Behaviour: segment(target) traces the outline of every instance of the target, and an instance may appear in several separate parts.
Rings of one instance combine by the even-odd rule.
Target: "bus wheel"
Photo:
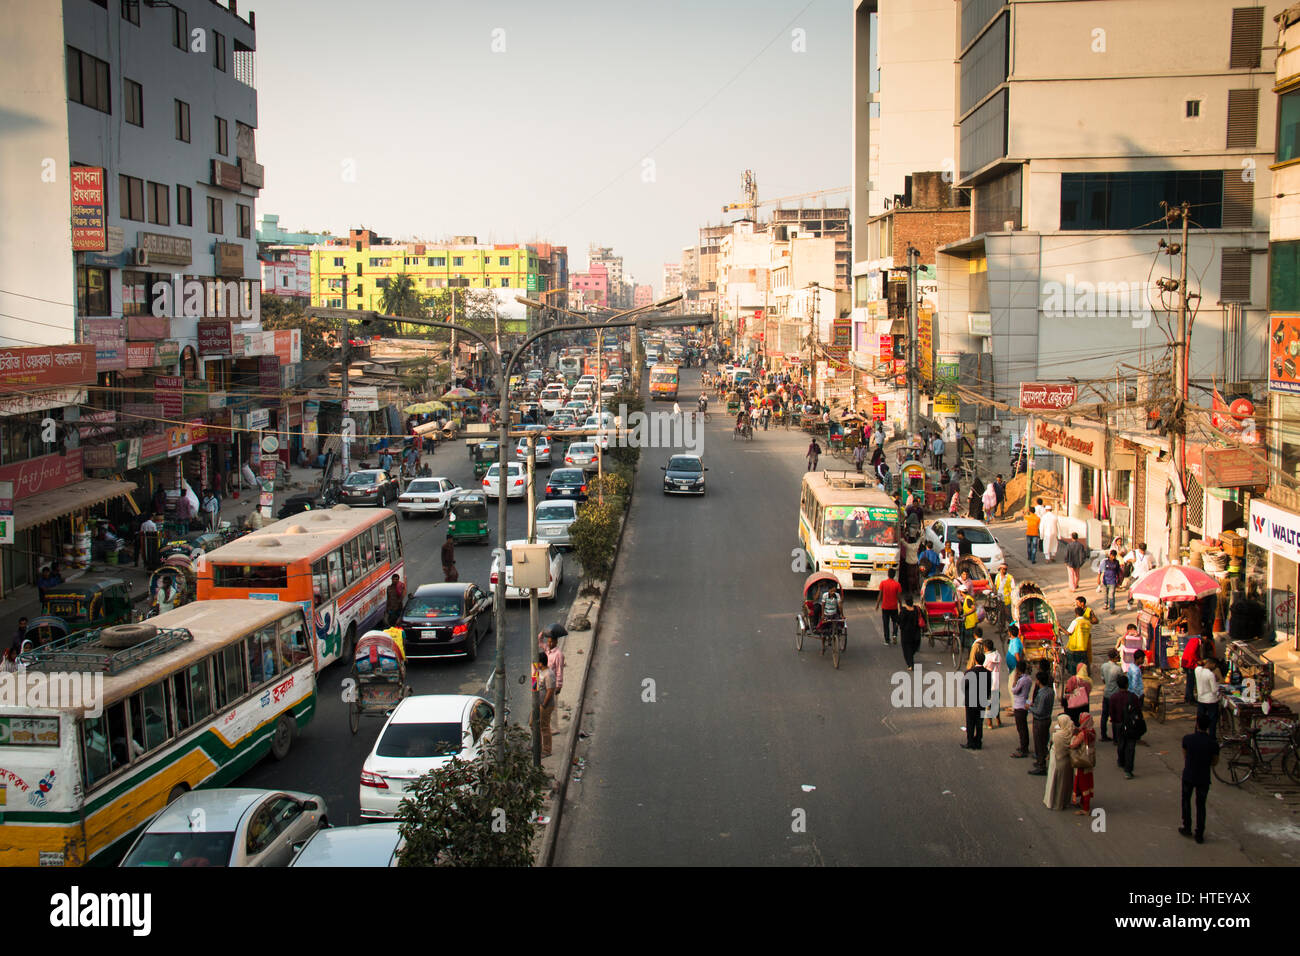
[[[271,743],[270,753],[278,761],[282,761],[288,756],[294,735],[295,724],[292,716],[287,713],[281,716],[276,724]]]
[[[353,658],[355,652],[356,642],[356,631],[355,624],[350,625],[346,634],[343,646],[341,650],[339,659],[349,666]]]
[[[169,805],[188,792],[190,788],[185,784],[177,784],[169,793],[166,803]]]

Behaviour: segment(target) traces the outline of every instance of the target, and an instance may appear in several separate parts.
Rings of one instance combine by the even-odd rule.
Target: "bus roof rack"
[[[852,489],[873,487],[876,483],[863,474],[847,471],[832,472],[828,470],[823,470],[822,475],[831,488],[848,488]]]
[[[101,643],[101,636],[107,628],[82,631],[25,652],[20,658],[26,665],[28,671],[48,672],[63,671],[103,672],[107,675],[114,675],[168,651],[194,638],[188,628],[158,628],[153,636],[127,647],[115,647]]]

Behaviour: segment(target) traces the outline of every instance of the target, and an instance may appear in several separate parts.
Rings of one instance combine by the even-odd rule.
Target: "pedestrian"
[[[1047,506],[1045,506],[1043,498],[1040,497],[1035,500],[1034,511],[1041,517],[1047,509]]]
[[[564,655],[559,646],[559,638],[553,633],[547,633],[547,647],[546,651],[548,667],[554,676],[555,682],[555,694],[557,701],[563,687]],[[553,717],[551,724],[553,733],[558,731],[558,719],[555,715],[558,710],[558,706],[552,710]]]
[[[1196,825],[1193,837],[1198,844],[1204,843],[1207,801],[1211,768],[1218,763],[1220,749],[1212,729],[1202,721],[1198,715],[1195,732],[1184,736],[1182,743],[1184,758],[1181,798],[1182,825],[1178,832],[1184,836],[1193,836],[1191,812],[1191,798],[1194,791],[1196,798]]]
[[[895,579],[896,569],[892,567],[887,570],[887,577],[881,584],[877,594],[876,607],[881,611],[882,619],[883,642],[886,646],[892,643],[891,633],[896,633],[898,629],[898,617],[899,609],[898,598],[902,588],[901,584]]]
[[[1217,737],[1217,727],[1220,710],[1220,676],[1214,668],[1214,661],[1203,655],[1195,670],[1196,697],[1197,703],[1197,722],[1205,724],[1211,737]]]
[[[809,464],[808,471],[816,471],[817,463],[821,453],[821,449],[815,437],[810,442],[806,455]]]
[[[1018,663],[1025,663],[1027,672],[1028,666],[1028,659],[1025,653],[1023,643],[1019,633],[1019,627],[1013,623],[1007,626],[1008,637],[1007,654],[1007,667],[1014,671]]]
[[[1033,738],[1035,757],[1035,762],[1028,774],[1032,775],[1046,776],[1050,733],[1051,715],[1054,705],[1054,691],[1051,684],[1050,672],[1039,669],[1035,675],[1033,693],[1028,707],[1033,719]]]
[[[898,620],[898,633],[908,671],[913,671],[915,654],[919,649],[923,630],[925,626],[925,614],[923,608],[917,606],[915,596],[911,591],[903,593],[900,599],[900,608]]]
[[[1071,532],[1071,539],[1066,545],[1064,551],[1064,560],[1066,564],[1069,586],[1072,591],[1077,590],[1079,585],[1079,572],[1088,562],[1089,553],[1087,548],[1078,538],[1078,532]]]
[[[212,482],[213,489],[219,500],[224,500],[225,496],[224,477],[220,468],[217,468],[214,472]]]
[[[1050,740],[1051,750],[1043,801],[1047,808],[1053,810],[1066,810],[1070,806],[1073,787],[1073,770],[1070,758],[1070,745],[1075,732],[1074,725],[1067,715],[1061,714],[1057,718]]]
[[[1009,572],[1006,564],[1001,564],[993,580],[993,588],[1002,601],[1004,620],[1010,620],[1014,593],[1017,586],[1014,578]]]
[[[941,435],[936,433],[935,437],[931,443],[930,448],[932,455],[934,467],[939,468],[943,468],[943,458],[945,451],[945,444]]]
[[[1197,687],[1195,671],[1200,657],[1200,638],[1196,634],[1186,639],[1180,662],[1185,678],[1184,704],[1196,704]]]
[[[967,506],[968,516],[973,519],[982,521],[984,517],[982,496],[984,489],[982,483],[977,476],[973,482],[970,489]]]
[[[863,468],[866,456],[865,447],[861,442],[855,448],[853,458],[856,470],[859,474],[863,473]]]
[[[207,519],[208,525],[208,530],[214,532],[217,530],[219,522],[220,504],[218,499],[214,493],[209,489],[205,493],[202,509]]]
[[[914,534],[910,537],[905,533],[900,543],[900,556],[901,566],[900,582],[903,590],[913,592],[919,589],[920,585],[919,556],[921,546],[920,537]]]
[[[1117,763],[1124,773],[1126,779],[1134,779],[1134,765],[1137,742],[1145,732],[1145,722],[1141,715],[1142,706],[1140,697],[1129,689],[1129,675],[1121,675],[1117,680],[1117,691],[1111,696],[1110,714],[1117,751]]]
[[[989,637],[983,642],[984,660],[984,665],[991,675],[990,688],[991,697],[988,706],[983,713],[988,729],[993,729],[995,719],[997,728],[1002,728],[1001,713],[1001,693],[1002,659],[996,648],[995,642]]]
[[[964,693],[966,742],[961,745],[964,749],[982,750],[983,724],[981,717],[991,697],[991,673],[984,667],[985,659],[983,652],[977,649],[972,662],[965,672],[963,684]]]
[[[546,757],[552,755],[552,735],[551,724],[555,703],[556,687],[555,676],[548,666],[548,655],[544,652],[537,654],[537,692],[539,696],[539,707],[538,724],[541,741],[541,756]]]
[[[959,529],[957,533],[957,552],[960,557],[965,557],[973,554],[973,544],[968,538],[965,529]]]
[[[453,537],[449,531],[441,548],[441,560],[445,582],[458,582],[458,570],[455,563],[455,545]]]
[[[1013,675],[1012,691],[1013,705],[1013,714],[1020,747],[1010,755],[1014,758],[1027,758],[1029,754],[1030,740],[1028,718],[1029,696],[1033,687],[1033,681],[1028,674],[1026,662],[1022,659],[1017,661]]]
[[[945,542],[939,555],[939,566],[942,570],[943,574],[955,578],[957,575],[956,566],[957,556],[952,547],[951,542]]]
[[[1106,606],[1111,614],[1115,614],[1115,593],[1123,577],[1123,570],[1115,550],[1111,550],[1103,561],[1101,570],[1098,575],[1098,585],[1104,588]]]
[[[152,567],[157,551],[157,538],[159,527],[155,517],[161,521],[162,515],[158,514],[154,517],[146,516],[139,526],[136,537],[136,548],[133,560],[135,566],[139,565],[143,556],[146,568]]]
[[[1045,560],[1049,563],[1053,562],[1058,547],[1059,537],[1058,517],[1051,506],[1045,506],[1040,518],[1040,529],[1042,550]]]
[[[1096,761],[1096,736],[1091,716],[1087,713],[1083,713],[1070,743],[1070,759],[1073,769],[1073,797],[1077,815],[1088,815],[1091,808],[1091,802],[1094,792],[1094,781],[1093,772]]]
[[[1145,661],[1145,652],[1139,649],[1134,652],[1132,662],[1126,666],[1125,671],[1129,684],[1129,690],[1140,698],[1144,696],[1144,686],[1141,671],[1142,666]]]
[[[974,635],[978,622],[978,613],[974,597],[968,592],[963,594],[959,592],[959,608],[962,648],[964,650],[971,646],[970,642],[974,639]]]
[[[1087,617],[1085,610],[1076,606],[1075,611],[1075,617],[1067,629],[1066,662],[1067,669],[1072,673],[1077,671],[1078,666],[1083,665],[1087,670],[1088,656],[1091,639],[1091,624]]]
[[[1077,666],[1076,673],[1068,679],[1063,690],[1065,698],[1064,712],[1077,726],[1081,715],[1087,711],[1089,706],[1092,683],[1088,675],[1086,665],[1081,663]]]
[[[1116,648],[1121,654],[1123,667],[1133,663],[1134,655],[1142,646],[1142,638],[1135,623],[1131,623],[1127,625],[1125,633],[1117,640]]]
[[[19,619],[16,631],[11,643],[12,648],[16,651],[20,652],[24,641],[27,635],[29,620],[24,616]]]
[[[1026,532],[1027,558],[1031,564],[1036,564],[1040,540],[1040,518],[1033,510],[1026,510],[1025,514]]]
[[[1112,647],[1107,654],[1107,661],[1102,664],[1101,671],[1101,676],[1104,683],[1100,726],[1102,742],[1111,739],[1106,733],[1109,717],[1110,701],[1118,687],[1117,683],[1118,679],[1123,673],[1123,668],[1120,663],[1121,657],[1119,650]]]
[[[388,627],[396,626],[400,623],[404,606],[405,585],[398,573],[393,573],[386,594],[386,614]]]
[[[993,483],[996,498],[995,511],[995,516],[1001,517],[1004,507],[1006,496],[1006,485],[1002,474],[997,474]]]
[[[987,522],[993,520],[998,501],[995,484],[994,482],[990,482],[985,488],[982,497],[982,518]]]
[[[950,498],[948,510],[951,517],[958,517],[960,506],[960,491],[953,491]]]

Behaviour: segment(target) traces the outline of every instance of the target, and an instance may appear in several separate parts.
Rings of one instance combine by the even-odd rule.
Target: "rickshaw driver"
[[[841,619],[841,607],[839,594],[837,588],[830,588],[823,593],[820,599],[820,620],[818,626]]]
[[[961,592],[960,607],[960,629],[961,645],[963,650],[969,649],[977,623],[976,603],[969,591]]]

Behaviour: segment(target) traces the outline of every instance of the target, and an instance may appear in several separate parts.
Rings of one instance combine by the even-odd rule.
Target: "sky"
[[[281,229],[342,232],[361,225],[396,239],[476,235],[480,242],[550,241],[568,247],[571,270],[585,270],[589,243],[611,246],[624,257],[625,274],[662,292],[662,264],[679,261],[681,247],[696,244],[698,227],[739,218],[721,213],[723,202],[739,201],[743,170],[754,170],[761,199],[850,185],[852,0],[576,0],[451,2],[447,0],[245,0],[239,11],[254,10],[257,30],[258,160],[267,170],[257,215],[279,214]],[[824,197],[830,205],[847,205],[847,193]]]

